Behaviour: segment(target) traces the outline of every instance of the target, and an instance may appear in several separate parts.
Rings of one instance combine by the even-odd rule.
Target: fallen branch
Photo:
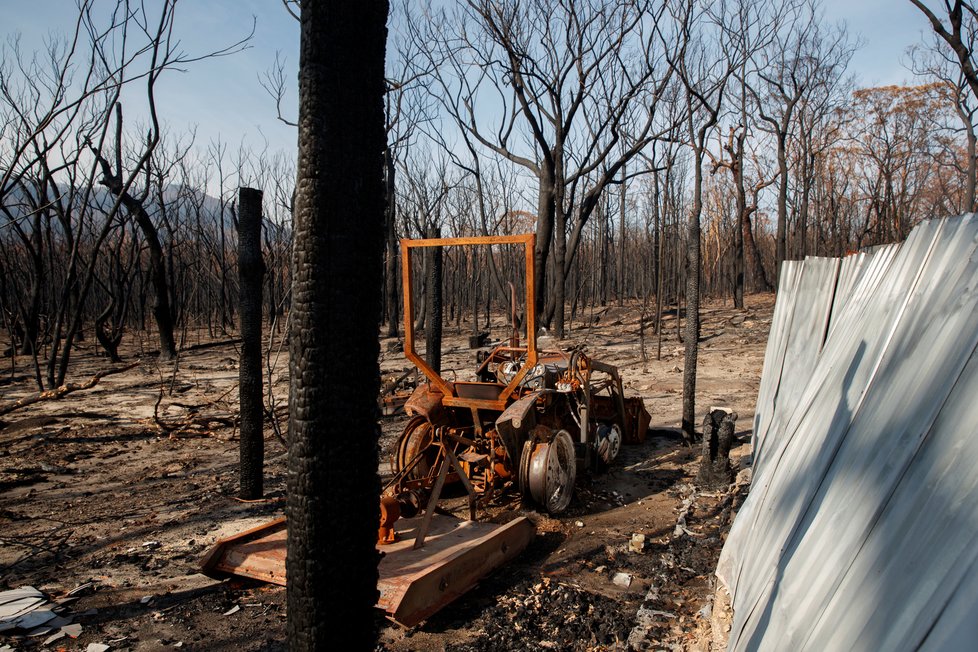
[[[211,342],[200,343],[181,348],[181,352],[197,351],[225,346],[237,345],[241,343],[241,338],[234,338],[226,340]]]
[[[140,363],[133,363],[122,367],[103,371],[96,374],[86,382],[80,384],[74,383],[68,383],[55,389],[42,391],[0,406],[0,416],[4,415],[27,406],[44,401],[60,399],[71,393],[92,388],[103,378],[107,376],[124,372],[135,368]]]

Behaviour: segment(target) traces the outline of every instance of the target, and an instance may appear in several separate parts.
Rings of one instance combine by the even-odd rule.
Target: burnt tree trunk
[[[166,266],[161,242],[156,228],[142,204],[125,192],[121,200],[127,209],[134,215],[147,243],[150,266],[150,275],[155,295],[155,302],[153,306],[153,315],[159,331],[160,351],[160,359],[170,360],[176,357],[176,346],[173,332],[174,326],[173,314],[170,305]]]
[[[744,142],[746,138],[746,133],[742,130],[737,139],[737,146],[735,150],[735,159],[732,163],[732,167],[737,194],[736,200],[737,220],[733,235],[734,239],[734,306],[738,309],[744,309],[745,264],[744,227],[748,215],[747,198],[744,176]]]
[[[747,258],[750,262],[752,278],[754,279],[755,286],[763,292],[771,292],[774,290],[764,268],[753,234],[753,229],[751,221],[751,212],[750,210],[745,214],[742,226],[744,247],[744,251]],[[754,201],[754,207],[758,203]]]
[[[384,0],[357,2],[303,2],[301,6],[299,94],[299,146],[294,224],[292,330],[290,341],[290,444],[288,464],[287,634],[290,651],[334,649],[341,631],[345,649],[368,650],[376,646],[377,554],[375,547],[379,517],[377,397],[379,389],[379,333],[383,286],[384,213],[383,152],[385,147],[383,94],[387,4]]]
[[[732,482],[733,474],[729,459],[729,454],[734,438],[737,413],[728,413],[721,410],[714,410],[704,417],[703,426],[702,458],[696,481],[700,487],[708,489],[724,489]]]
[[[242,340],[239,365],[240,432],[240,497],[247,500],[259,499],[263,494],[263,466],[264,450],[261,340],[262,336],[262,292],[264,269],[261,247],[262,191],[244,187],[239,190],[238,249],[240,335]]]
[[[116,169],[113,174],[110,163],[97,151],[93,151],[103,171],[101,184],[112,193],[135,221],[143,235],[147,245],[149,262],[149,274],[155,297],[153,312],[159,333],[160,349],[160,359],[171,360],[176,357],[176,347],[174,335],[174,318],[171,310],[166,262],[158,231],[144,205],[143,200],[135,197],[130,193],[123,179],[122,172],[121,154],[117,149],[116,160]],[[121,106],[117,104],[117,141],[121,141],[122,118]]]
[[[398,285],[398,265],[399,245],[396,234],[396,205],[395,166],[392,152],[389,147],[385,149],[385,197],[386,201],[385,212],[386,241],[385,284],[388,328],[387,337],[399,337],[399,305],[400,289]]]
[[[443,251],[441,247],[425,248],[427,256],[426,269],[427,273],[425,311],[426,316],[425,323],[426,361],[435,372],[440,373],[441,369],[441,358],[443,319],[443,292],[442,287]],[[429,229],[427,237],[432,238],[441,238],[440,228],[434,227]]]
[[[617,303],[619,307],[623,306],[625,290],[626,236],[626,183],[624,180],[627,175],[625,166],[622,166],[622,173],[623,181],[621,185],[619,212],[619,247],[617,251]]]
[[[689,445],[695,440],[695,394],[697,374],[698,344],[700,332],[700,287],[701,265],[700,219],[702,211],[702,145],[694,154],[694,191],[692,207],[688,216],[685,271],[686,275],[686,323],[683,341],[684,349],[682,431],[684,438]],[[679,319],[680,312],[677,304],[677,323]],[[701,133],[700,144],[706,140]]]
[[[777,208],[775,263],[774,283],[776,286],[780,278],[781,265],[786,258],[787,252],[786,236],[787,232],[787,205],[788,183],[788,168],[786,148],[786,136],[779,132],[777,142],[777,156],[779,172]]]

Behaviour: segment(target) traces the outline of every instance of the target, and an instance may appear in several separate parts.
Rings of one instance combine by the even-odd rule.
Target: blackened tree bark
[[[687,246],[685,258],[685,271],[686,321],[684,333],[683,405],[682,416],[682,430],[684,438],[689,445],[695,440],[695,393],[697,376],[698,344],[700,333],[700,323],[701,237],[700,221],[703,207],[702,196],[703,175],[702,168],[706,137],[706,133],[715,121],[715,111],[707,123],[702,126],[693,138],[694,186],[692,205],[688,215],[686,228]],[[679,313],[677,306],[677,322]]]
[[[733,479],[733,474],[729,459],[729,453],[733,443],[735,431],[736,413],[728,413],[721,410],[714,410],[704,416],[703,427],[703,437],[701,462],[696,480],[697,484],[706,489],[725,489]]]
[[[242,187],[239,192],[238,244],[239,298],[240,335],[242,340],[239,367],[240,439],[240,497],[247,500],[259,499],[263,493],[263,460],[264,456],[262,354],[261,350],[262,330],[262,293],[264,270],[261,248],[262,190]]]
[[[426,264],[427,280],[425,289],[426,295],[426,325],[425,330],[426,350],[426,360],[429,366],[439,374],[441,370],[441,358],[443,315],[443,293],[442,289],[443,251],[441,247],[425,249],[428,259]],[[431,227],[427,235],[431,238],[438,238],[442,235],[439,227]]]
[[[385,209],[386,245],[385,277],[386,307],[388,326],[387,337],[395,337],[399,336],[399,305],[400,289],[398,285],[399,251],[399,245],[396,233],[396,199],[395,164],[392,149],[389,147],[385,149],[385,191],[386,205]]]
[[[291,651],[334,648],[340,631],[346,649],[373,649],[377,637],[373,609],[377,596],[377,555],[375,544],[379,512],[377,462],[378,333],[381,315],[384,223],[383,151],[385,146],[383,102],[387,4],[384,0],[302,2],[299,87],[299,146],[294,224],[292,328],[290,342],[290,444],[287,483],[288,548],[287,633]]]
[[[160,349],[160,359],[171,360],[176,357],[176,346],[173,331],[174,325],[173,315],[170,304],[167,268],[162,245],[157,228],[144,205],[146,197],[145,193],[138,197],[129,192],[130,186],[123,177],[122,166],[122,113],[121,104],[116,104],[116,151],[114,172],[110,163],[96,148],[92,150],[102,170],[101,184],[108,189],[136,222],[145,239],[148,253],[150,278],[154,292],[153,312],[159,333]],[[157,143],[151,141],[144,156],[147,160]]]

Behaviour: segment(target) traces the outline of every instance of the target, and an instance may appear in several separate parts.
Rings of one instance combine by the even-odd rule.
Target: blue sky
[[[258,76],[272,65],[277,50],[287,60],[292,76],[298,59],[298,25],[277,0],[180,0],[177,10],[177,29],[184,49],[190,53],[199,53],[232,43],[251,29],[253,15],[258,20],[250,48],[233,56],[195,63],[187,73],[171,72],[161,80],[158,96],[159,112],[175,133],[196,125],[198,144],[205,145],[220,136],[234,149],[241,141],[252,148],[289,149],[295,147],[295,130],[277,121],[273,102],[259,86]],[[904,49],[920,40],[928,26],[922,14],[906,0],[823,0],[826,19],[846,22],[851,33],[862,35],[864,46],[856,54],[850,68],[861,86],[896,84],[914,79],[902,64]],[[26,50],[40,47],[46,33],[68,30],[74,13],[74,0],[0,0],[0,15],[4,16],[2,31],[4,37],[20,30]],[[138,112],[139,98],[132,97],[133,113]],[[294,110],[294,94],[286,109]]]

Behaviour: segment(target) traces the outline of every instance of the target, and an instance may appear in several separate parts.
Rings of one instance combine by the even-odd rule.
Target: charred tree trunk
[[[555,208],[555,184],[553,164],[544,159],[539,177],[538,211],[536,229],[536,241],[534,253],[534,288],[537,318],[536,322],[538,326],[542,325],[548,297],[547,286],[547,265],[554,232]]]
[[[747,219],[747,201],[743,167],[744,159],[744,143],[745,135],[742,131],[738,138],[738,145],[736,151],[737,158],[733,166],[734,177],[737,192],[736,203],[737,214],[736,218],[737,222],[734,231],[734,306],[738,309],[744,309],[745,262],[744,251],[744,226]]]
[[[426,266],[427,270],[426,297],[425,305],[426,317],[425,337],[426,345],[426,360],[428,364],[435,372],[440,373],[441,369],[441,359],[443,316],[443,293],[442,286],[443,250],[440,246],[425,249],[428,258]],[[441,237],[440,227],[434,227],[428,230],[427,238],[437,238]]]
[[[121,342],[121,330],[114,332],[109,323],[116,308],[116,298],[112,296],[109,303],[103,311],[96,316],[94,328],[96,339],[106,352],[109,357],[111,362],[116,363],[122,362],[118,352],[118,347]]]
[[[563,143],[559,141],[554,147],[555,175],[556,183],[554,187],[554,242],[552,274],[549,300],[553,301],[553,312],[548,311],[548,317],[552,316],[552,322],[555,336],[559,339],[563,339],[565,335],[566,278],[565,271],[567,252],[567,226],[568,216],[565,211],[566,189],[564,178],[563,151]],[[551,319],[547,319],[549,325]]]
[[[288,466],[287,634],[290,651],[333,649],[338,631],[344,634],[344,647],[360,650],[373,649],[376,639],[377,561],[376,543],[380,486],[377,474],[377,396],[379,389],[379,337],[383,287],[384,210],[383,151],[385,146],[383,98],[387,3],[381,0],[358,2],[302,2],[301,10],[299,147],[294,225],[292,331],[290,342],[290,444]]]
[[[261,351],[262,329],[262,292],[264,269],[261,250],[262,191],[250,188],[240,188],[239,193],[238,245],[240,335],[242,340],[239,367],[240,433],[240,497],[247,500],[259,499],[263,494],[263,468],[264,454],[262,358]]]
[[[704,417],[703,427],[702,457],[696,480],[697,484],[706,489],[725,489],[733,479],[732,471],[729,459],[729,454],[734,438],[737,413],[728,413],[721,410],[714,410]]]
[[[127,193],[123,193],[122,203],[135,218],[146,241],[149,255],[150,277],[154,289],[155,301],[153,307],[153,315],[159,331],[160,359],[170,360],[176,357],[176,347],[174,335],[174,322],[169,297],[169,289],[163,249],[158,232],[142,203]]]
[[[160,359],[170,360],[176,357],[176,346],[173,332],[174,328],[174,319],[170,303],[168,277],[162,244],[156,227],[145,208],[143,201],[133,196],[129,191],[123,180],[121,166],[121,155],[117,150],[116,161],[116,169],[114,174],[109,163],[98,151],[94,152],[103,172],[101,183],[115,196],[126,210],[135,220],[146,242],[149,259],[149,273],[155,297],[153,312],[159,333],[160,349]],[[116,105],[117,111],[117,141],[121,141],[122,118],[120,105]]]
[[[684,360],[682,430],[684,439],[691,444],[695,439],[695,393],[697,372],[698,344],[700,332],[700,315],[701,237],[700,219],[702,211],[702,187],[703,177],[702,166],[706,127],[702,127],[699,134],[698,145],[694,152],[694,186],[693,203],[690,211],[687,225],[686,262],[685,268],[686,278],[686,321],[684,337],[685,355]],[[680,313],[677,306],[677,322]]]
[[[625,290],[626,238],[626,184],[623,180],[620,189],[619,238],[619,246],[616,253],[617,267],[617,303],[619,307],[623,306]],[[622,166],[622,173],[623,178],[627,176],[625,166]]]
[[[744,218],[742,226],[743,232],[744,249],[746,257],[750,261],[752,278],[754,279],[755,286],[764,292],[773,292],[773,288],[765,270],[761,257],[754,238],[752,225],[750,215],[752,211],[748,211]],[[756,200],[754,204],[756,207]]]
[[[399,309],[398,264],[399,246],[396,234],[396,221],[395,168],[393,156],[390,148],[385,148],[385,194],[386,204],[385,208],[386,228],[386,263],[385,282],[388,328],[387,337],[397,337],[399,333]]]
[[[777,156],[779,172],[778,187],[776,234],[775,269],[775,284],[779,282],[781,264],[786,259],[787,217],[788,169],[787,156],[785,138],[784,134],[778,134],[778,143]]]

